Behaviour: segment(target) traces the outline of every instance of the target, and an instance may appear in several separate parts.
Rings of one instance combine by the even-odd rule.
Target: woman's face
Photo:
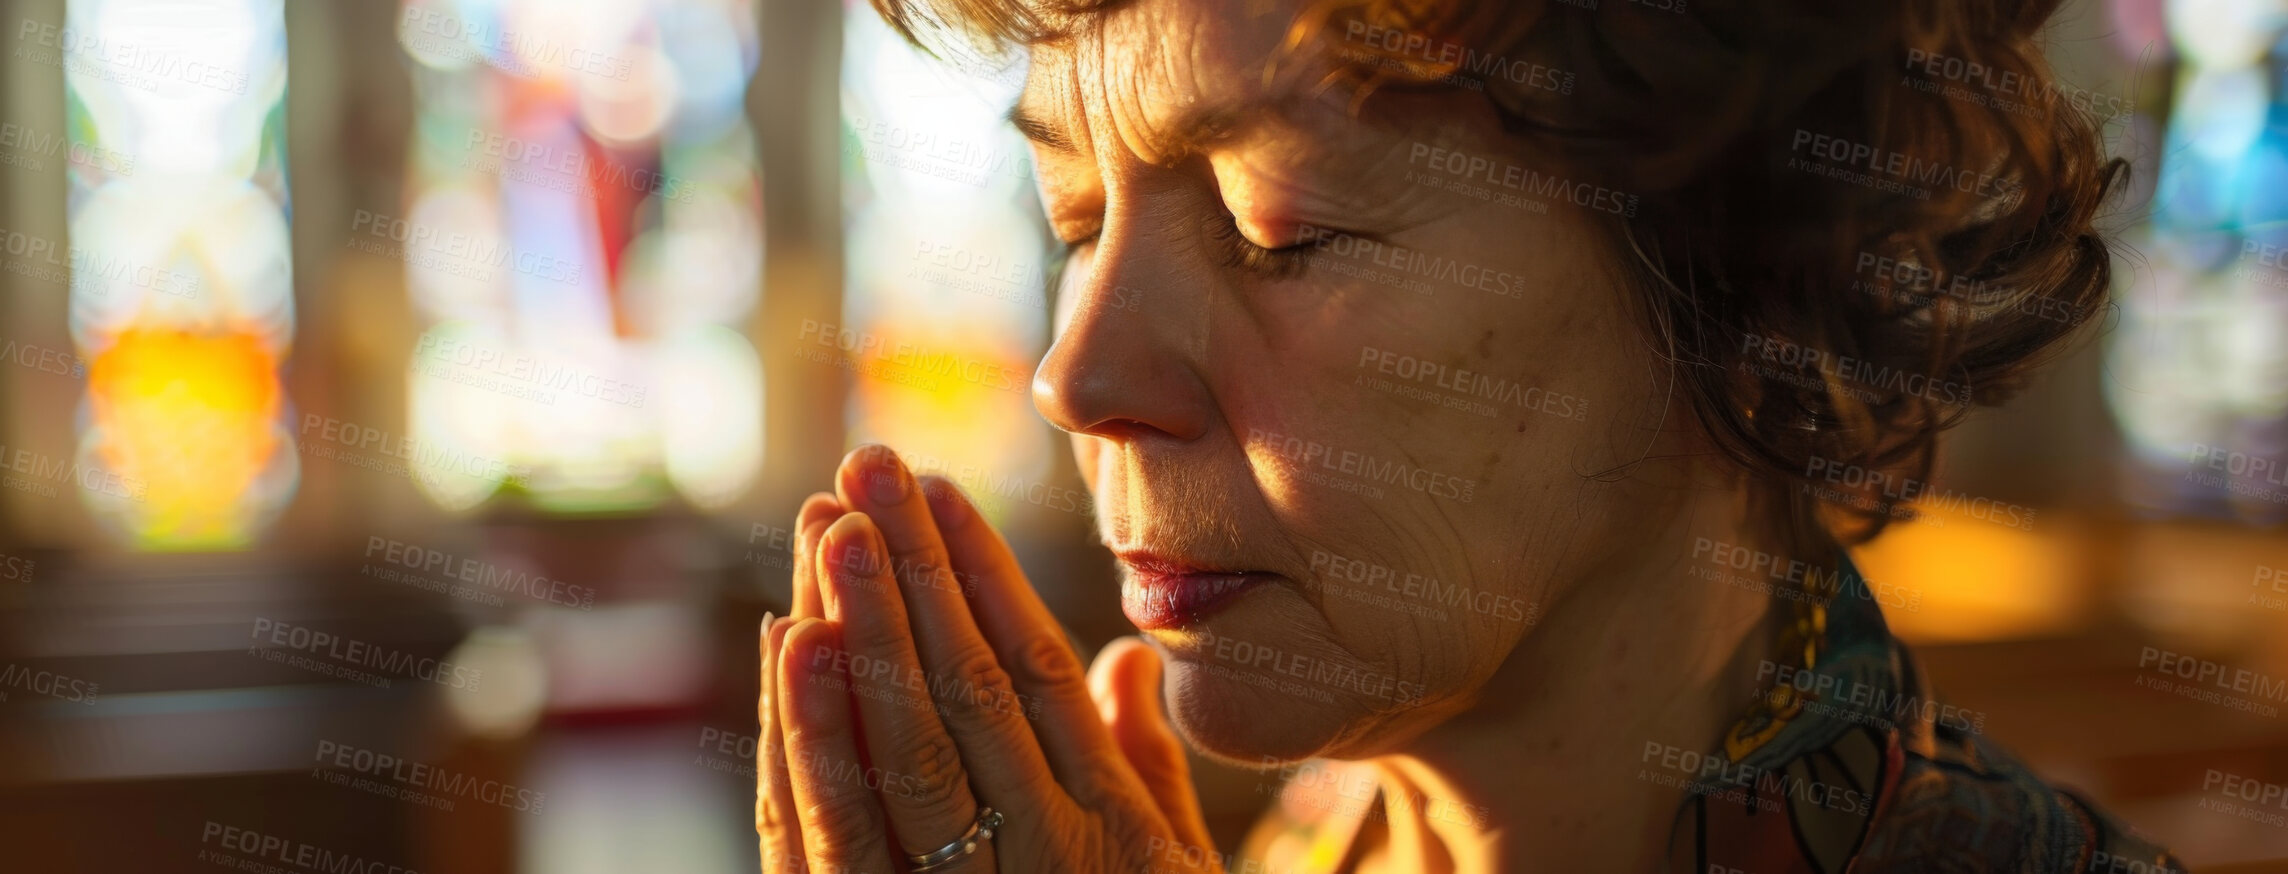
[[[1152,0],[1119,7],[1085,38],[1035,49],[1017,121],[1034,143],[1045,207],[1058,237],[1076,245],[1060,291],[1057,338],[1035,378],[1037,409],[1070,434],[1107,543],[1123,559],[1125,612],[1167,651],[1171,714],[1196,747],[1241,762],[1379,753],[1467,705],[1497,666],[1537,627],[1565,619],[1564,598],[1590,570],[1619,561],[1673,510],[1640,476],[1600,476],[1670,446],[1681,415],[1665,409],[1669,380],[1619,282],[1608,227],[1634,201],[1520,157],[1479,92],[1378,90],[1354,120],[1343,88],[1312,93],[1325,62],[1290,57],[1267,85],[1263,67],[1286,33],[1293,9],[1248,20],[1223,3]],[[1336,25],[1323,38],[1335,50],[1405,39]]]

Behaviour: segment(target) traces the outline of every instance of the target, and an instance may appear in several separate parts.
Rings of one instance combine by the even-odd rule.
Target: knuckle
[[[940,704],[957,713],[972,715],[991,710],[991,700],[1010,687],[1010,677],[990,650],[980,647],[956,657],[948,677],[951,682],[932,692]]]
[[[887,611],[877,611],[875,615],[865,621],[846,623],[847,642],[852,652],[866,654],[876,659],[904,659],[904,652],[911,652],[912,644],[904,621],[890,621],[896,617],[885,615]]]
[[[806,836],[806,845],[815,845],[831,855],[856,848],[872,830],[873,814],[867,793],[829,783],[827,788],[814,794],[802,808],[801,818]]]
[[[902,588],[908,590],[933,590],[944,591],[953,590],[952,580],[954,575],[947,556],[941,547],[929,547],[912,551],[901,555],[894,570],[895,579]]]
[[[1021,669],[1036,688],[1052,694],[1066,694],[1081,689],[1086,682],[1076,656],[1061,639],[1050,635],[1037,635],[1023,644],[1019,650]]]
[[[758,784],[755,811],[755,821],[758,832],[767,836],[772,828],[776,826],[779,820],[778,812],[772,800],[774,792],[772,781],[766,775]]]
[[[912,778],[907,801],[915,808],[934,817],[940,815],[949,819],[959,817],[968,791],[966,774],[958,749],[950,739],[941,732],[933,732],[911,743],[906,756],[900,760],[912,763]]]
[[[965,809],[974,802],[966,798],[967,789],[965,784],[946,779],[932,781],[918,781],[913,791],[913,796],[908,800],[921,819],[932,822],[952,824],[957,831],[975,815]],[[925,842],[916,849],[929,849],[938,845]]]

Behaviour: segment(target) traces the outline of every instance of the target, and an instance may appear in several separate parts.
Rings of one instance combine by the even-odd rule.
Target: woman
[[[1069,6],[994,0],[876,0],[894,27],[942,53],[1022,46],[1030,66],[1012,121],[1032,141],[1049,225],[1068,247],[1054,343],[1034,378],[1035,406],[1071,439],[1141,640],[1115,642],[1085,671],[998,536],[949,482],[911,475],[889,450],[862,448],[802,507],[794,616],[764,623],[761,717],[769,752],[757,813],[767,869],[829,871],[2159,871],[2176,864],[2073,795],[2043,786],[1982,737],[1982,717],[1933,703],[1880,613],[1906,595],[1859,579],[1840,546],[1871,536],[1922,488],[1937,433],[1975,403],[1991,403],[2104,305],[2109,250],[2091,223],[2120,169],[2100,160],[2093,119],[2050,81],[2031,39],[2055,2],[1716,3],[1703,0],[1213,2],[1148,0]],[[1178,737],[1205,754],[1287,776],[1281,801],[1238,854],[1218,856],[1203,826]]]

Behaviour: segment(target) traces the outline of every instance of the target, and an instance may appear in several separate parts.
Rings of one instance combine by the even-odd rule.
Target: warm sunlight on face
[[[1541,197],[1532,183],[1563,172],[1522,158],[1477,92],[1378,90],[1353,119],[1347,92],[1312,88],[1328,68],[1325,55],[1285,57],[1268,83],[1264,71],[1294,15],[1291,8],[1248,21],[1216,3],[1158,0],[1123,7],[1087,35],[1036,49],[1016,120],[1034,143],[1046,213],[1072,253],[1060,292],[1057,339],[1035,378],[1036,407],[1072,436],[1084,476],[1096,495],[1102,538],[1124,560],[1126,612],[1169,651],[1172,713],[1199,748],[1242,761],[1383,750],[1466,704],[1503,658],[1593,569],[1624,559],[1632,542],[1674,511],[1674,496],[1629,461],[1676,452],[1682,406],[1669,410],[1664,366],[1648,348],[1608,233],[1620,200]],[[1342,50],[1339,29],[1321,49]]]

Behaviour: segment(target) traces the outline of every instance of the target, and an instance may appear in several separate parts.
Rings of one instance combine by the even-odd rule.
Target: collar
[[[1766,874],[1829,874],[1846,870],[1896,789],[1904,758],[1897,713],[1910,696],[1922,697],[1902,668],[1901,657],[1868,584],[1841,549],[1831,577],[1804,587],[1775,590],[1775,597],[1813,599],[1816,591],[1828,591],[1816,659],[1810,669],[1794,667],[1777,654],[1759,665],[1759,695],[1780,706],[1749,707],[1719,749],[1708,753],[1671,830],[1669,871],[1749,870]]]

